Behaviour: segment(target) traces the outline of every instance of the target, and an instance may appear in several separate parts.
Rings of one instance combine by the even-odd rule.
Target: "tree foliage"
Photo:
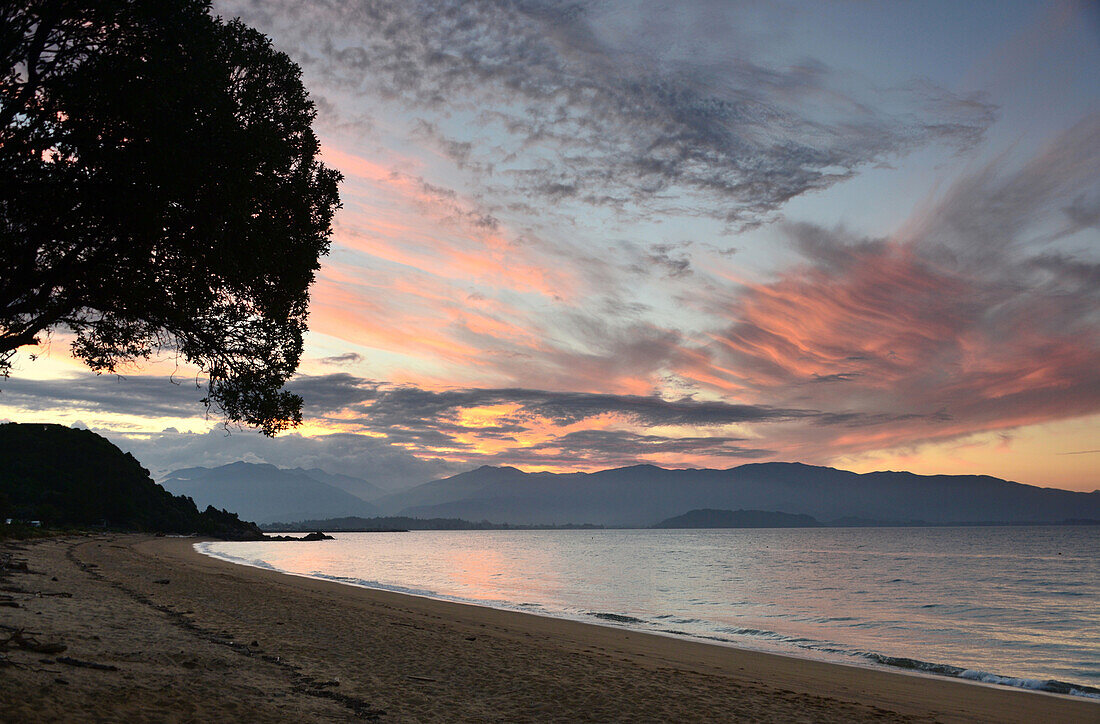
[[[0,355],[0,373],[9,374],[14,353],[57,328],[73,333],[72,352],[97,372],[114,372],[122,363],[168,350],[201,368],[207,383],[205,402],[222,410],[227,419],[257,426],[268,435],[301,421],[301,400],[282,388],[298,366],[307,318],[308,292],[321,256],[327,252],[340,175],[317,161],[319,145],[311,126],[317,113],[300,81],[300,69],[260,33],[238,22],[212,18],[204,0],[0,0]]]
[[[0,524],[4,518],[42,521],[44,525],[58,527],[107,525],[110,529],[187,534],[198,533],[226,539],[261,540],[264,535],[254,523],[241,521],[236,514],[209,507],[201,513],[191,498],[173,495],[155,482],[132,455],[123,452],[106,439],[87,430],[70,429],[59,425],[0,423],[0,457],[5,463],[0,469]]]

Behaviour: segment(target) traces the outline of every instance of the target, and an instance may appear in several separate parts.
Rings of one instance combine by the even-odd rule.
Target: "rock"
[[[264,540],[271,541],[310,541],[333,540],[334,538],[320,531],[316,531],[299,538],[285,535],[265,536]]]

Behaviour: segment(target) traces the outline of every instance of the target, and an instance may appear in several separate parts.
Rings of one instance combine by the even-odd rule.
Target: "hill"
[[[273,532],[291,532],[307,530],[326,530],[334,532],[360,532],[425,530],[429,531],[446,530],[508,530],[531,529],[587,529],[598,528],[602,526],[578,525],[515,525],[504,523],[475,522],[458,519],[444,519],[440,518],[424,519],[397,516],[369,518],[348,517],[265,524],[261,526],[263,530]]]
[[[106,439],[92,432],[51,424],[0,423],[0,518],[40,520],[47,525],[61,527],[107,526],[113,529],[181,534],[197,533],[219,538],[249,540],[261,539],[264,535],[254,524],[241,521],[237,515],[210,507],[200,513],[192,499],[174,496],[152,480],[148,472],[129,453],[124,453]]]
[[[821,525],[815,518],[807,515],[795,515],[779,512],[752,510],[736,510],[696,509],[679,516],[666,519],[653,526],[654,528],[675,529],[718,528],[770,528],[817,527]]]
[[[885,522],[922,521],[934,525],[977,522],[1029,523],[1060,522],[1070,518],[1100,518],[1100,491],[1085,493],[1025,485],[987,476],[918,475],[905,472],[857,473],[796,463],[747,464],[726,470],[698,469],[670,470],[646,464],[589,473],[527,473],[510,467],[484,467],[375,500],[385,514],[424,518],[443,517],[517,524],[587,523],[617,526],[648,526],[695,509],[766,510],[813,516],[819,520],[867,519]]]
[[[236,462],[215,468],[197,467],[172,471],[162,481],[163,486],[174,493],[190,496],[200,505],[211,505],[236,511],[244,517],[262,523],[350,516],[372,517],[378,514],[377,507],[326,481],[338,477],[319,471],[290,470],[278,468],[272,465]]]
[[[383,495],[387,492],[380,487],[364,479],[347,475],[330,473],[319,468],[304,469],[299,467],[290,469],[290,472],[302,474],[321,482],[343,490],[358,498],[365,500],[369,502]]]

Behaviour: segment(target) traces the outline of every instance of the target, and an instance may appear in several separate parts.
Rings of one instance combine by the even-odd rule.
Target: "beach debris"
[[[431,677],[415,675],[407,675],[406,678],[417,681],[428,682],[437,682],[437,679]]]
[[[103,664],[81,660],[65,656],[55,658],[56,662],[76,667],[87,668],[106,671],[118,671],[118,667],[113,665]]]
[[[0,650],[4,650],[13,645],[19,648],[43,654],[54,654],[63,652],[68,648],[60,642],[43,642],[39,641],[36,634],[26,633],[23,629],[19,629],[12,632],[6,640],[0,641]]]
[[[393,625],[416,629],[417,630],[423,630],[423,628],[414,624],[405,622],[394,621],[389,622]]]
[[[27,561],[22,559],[16,559],[13,554],[9,553],[0,554],[0,575],[11,573],[38,573],[29,568]]]
[[[152,582],[156,584],[166,585],[170,583],[170,579],[164,578],[160,579],[157,579]]]

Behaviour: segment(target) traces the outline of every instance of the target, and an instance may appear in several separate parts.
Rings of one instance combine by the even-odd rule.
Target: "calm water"
[[[732,645],[876,666],[902,666],[936,673],[1100,698],[1100,527],[998,527],[994,528],[932,528],[709,530],[481,531],[339,534],[334,541],[303,543],[204,543],[200,551],[237,562],[361,585],[728,643]]]

